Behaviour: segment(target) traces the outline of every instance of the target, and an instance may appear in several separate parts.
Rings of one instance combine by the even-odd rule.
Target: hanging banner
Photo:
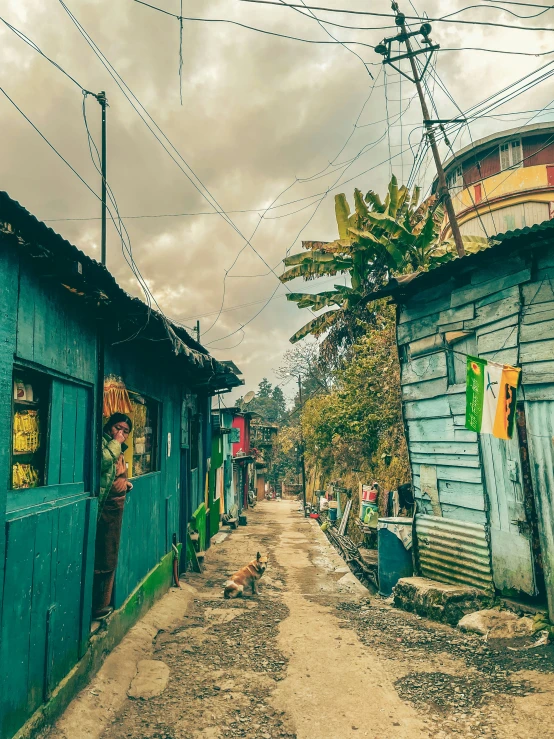
[[[515,418],[517,389],[520,379],[521,369],[488,361],[484,359],[467,356],[466,406],[466,428],[481,433],[486,433],[502,439],[512,439]]]

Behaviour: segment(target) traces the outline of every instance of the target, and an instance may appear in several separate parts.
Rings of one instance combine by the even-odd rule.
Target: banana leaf
[[[371,190],[366,194],[365,199],[373,208],[374,212],[384,212],[385,207],[379,195],[372,190]]]
[[[296,343],[310,334],[315,336],[319,336],[327,330],[337,318],[342,311],[338,310],[329,311],[322,315],[315,318],[308,323],[296,332],[289,340],[292,343]]]
[[[387,212],[391,217],[395,218],[397,213],[398,207],[398,185],[396,176],[392,175],[391,181],[390,181],[388,189],[389,193],[389,202]]]
[[[328,291],[316,294],[290,293],[286,295],[288,301],[297,303],[298,308],[311,308],[316,311],[320,310],[326,307],[335,306],[341,306],[344,302],[344,297],[336,291]]]
[[[423,227],[417,237],[416,244],[417,248],[424,249],[430,246],[437,236],[437,227],[432,214],[429,214]]]
[[[320,250],[324,251],[327,246],[333,242],[309,241],[302,241],[301,244],[303,249],[315,251],[313,250]]]
[[[369,214],[369,210],[365,202],[362,194],[360,190],[356,188],[354,191],[354,197],[355,207],[357,214],[361,217],[365,217]]]
[[[413,190],[410,203],[410,210],[417,208],[419,201],[419,200],[421,193],[421,187],[417,186]]]
[[[348,239],[348,219],[350,215],[350,210],[348,202],[344,193],[342,193],[335,196],[335,211],[339,235],[339,239]]]
[[[283,261],[286,266],[292,266],[305,263],[323,263],[332,262],[337,258],[333,254],[322,251],[313,251],[311,252],[302,252],[292,255],[287,256]]]

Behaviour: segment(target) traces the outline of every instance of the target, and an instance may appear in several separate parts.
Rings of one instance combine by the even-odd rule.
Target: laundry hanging
[[[467,356],[466,404],[466,428],[481,433],[487,433],[502,439],[512,439],[515,417],[517,389],[520,381],[521,369],[488,361],[484,359]]]

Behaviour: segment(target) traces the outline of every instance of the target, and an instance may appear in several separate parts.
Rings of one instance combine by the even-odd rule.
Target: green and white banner
[[[519,383],[521,370],[508,365],[499,364],[483,359],[467,356],[466,408],[466,428],[482,433],[488,433],[498,438],[507,439],[512,438],[515,416],[517,390]]]

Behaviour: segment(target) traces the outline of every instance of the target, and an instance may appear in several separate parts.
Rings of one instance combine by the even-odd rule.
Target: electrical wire
[[[444,18],[437,18],[414,16],[410,16],[406,15],[404,19],[417,21],[454,23],[466,25],[505,28],[513,30],[541,31],[546,32],[553,32],[554,28],[546,27],[533,27],[521,26],[485,21],[468,20]],[[308,9],[335,13],[360,15],[395,19],[396,15],[388,13],[380,13],[372,11],[365,11],[341,8],[333,8],[317,6],[301,6],[291,3],[287,3],[282,0],[239,0],[240,2],[253,3],[263,5],[296,7],[304,7]],[[391,28],[387,26],[381,30]],[[134,0],[138,2],[143,0]]]
[[[542,15],[552,8],[547,6],[537,13],[532,15],[520,15],[513,11],[506,9],[493,6],[481,5],[471,5],[455,11],[447,15],[442,16],[441,20],[445,20],[468,10],[476,9],[480,10],[486,8],[489,10],[493,10],[507,13],[515,17],[522,19],[531,19]]]
[[[100,203],[101,199],[93,189],[69,162],[56,148],[15,102],[1,86],[0,91],[13,106],[40,136],[49,147],[85,186]],[[125,242],[121,229],[118,229],[116,220],[109,206],[106,206],[107,211],[122,241],[122,245],[125,246]],[[147,323],[150,317],[151,305],[151,295],[146,288],[145,297],[147,302],[148,312]],[[166,328],[169,328],[166,317],[160,309],[160,317]],[[171,335],[172,331],[168,331],[170,339]],[[138,281],[142,288],[144,286]]]
[[[142,0],[133,0],[134,2],[152,9],[165,15],[180,19],[182,21],[208,23],[220,23],[232,25],[267,35],[305,43],[313,44],[336,45],[346,46],[346,44],[362,46],[368,48],[374,49],[374,45],[356,41],[331,41],[307,39],[279,33],[251,26],[235,21],[227,19],[200,18],[196,17],[184,17],[145,2]],[[362,58],[362,61],[367,68],[367,64]],[[371,76],[371,73],[367,70]]]
[[[552,9],[554,6],[546,6],[539,4],[519,2],[516,2],[512,0],[486,0],[487,2],[491,2],[500,3],[505,5],[520,6],[528,7],[543,8]]]
[[[38,53],[61,72],[81,90],[85,90],[84,86],[80,84],[77,80],[56,62],[42,51],[38,45],[34,42],[21,31],[6,21],[4,18],[0,17],[0,20],[15,34],[35,51]]]
[[[439,76],[436,68],[430,70],[433,78],[440,86],[447,95],[458,111],[463,115],[462,111],[452,96],[449,92]],[[480,212],[475,202],[471,189],[468,186],[467,191],[472,202],[473,208],[481,225],[486,238],[490,238],[488,232],[483,220]],[[431,100],[433,108],[438,119],[440,117],[430,89],[424,77],[423,83]],[[485,186],[483,181],[483,187],[484,199],[488,207],[495,232],[496,227],[489,200],[488,199]],[[455,157],[455,153],[451,143],[445,135],[444,140],[453,157]],[[471,129],[468,122],[467,127],[473,149],[476,147],[471,133]],[[480,174],[480,166],[478,162],[477,166]],[[417,58],[415,63],[418,64]]]
[[[386,86],[387,78],[387,71],[385,67],[384,73],[385,85],[384,89],[385,101],[385,106],[387,123],[386,127],[388,148],[389,158],[389,176],[392,180],[392,154],[391,145],[390,126],[390,122],[388,102],[387,85]]]
[[[279,276],[271,266],[244,235],[216,200],[170,140],[155,121],[112,65],[69,9],[63,0],[59,0],[61,5],[83,37],[87,42],[131,105],[162,147],[203,198],[207,201],[246,243],[275,276],[279,282],[278,287],[281,283]],[[156,129],[183,163],[186,169],[176,159],[140,111],[137,104],[146,115]],[[290,287],[285,286],[290,293]]]
[[[375,78],[369,69],[368,63],[365,62],[362,57],[353,50],[349,48],[346,44],[335,37],[331,33],[325,26],[321,20],[312,12],[314,11],[308,10],[310,16],[306,15],[306,17],[311,17],[315,20],[325,33],[327,33],[332,40],[337,41],[348,51],[357,57],[362,63],[366,71],[373,80]],[[305,5],[304,0],[301,0],[302,4]]]
[[[552,50],[541,52],[527,52],[507,50],[489,49],[481,47],[441,48],[437,52],[449,52],[472,51],[476,51],[501,54],[506,55],[513,55],[539,57],[554,54],[554,50]]]

